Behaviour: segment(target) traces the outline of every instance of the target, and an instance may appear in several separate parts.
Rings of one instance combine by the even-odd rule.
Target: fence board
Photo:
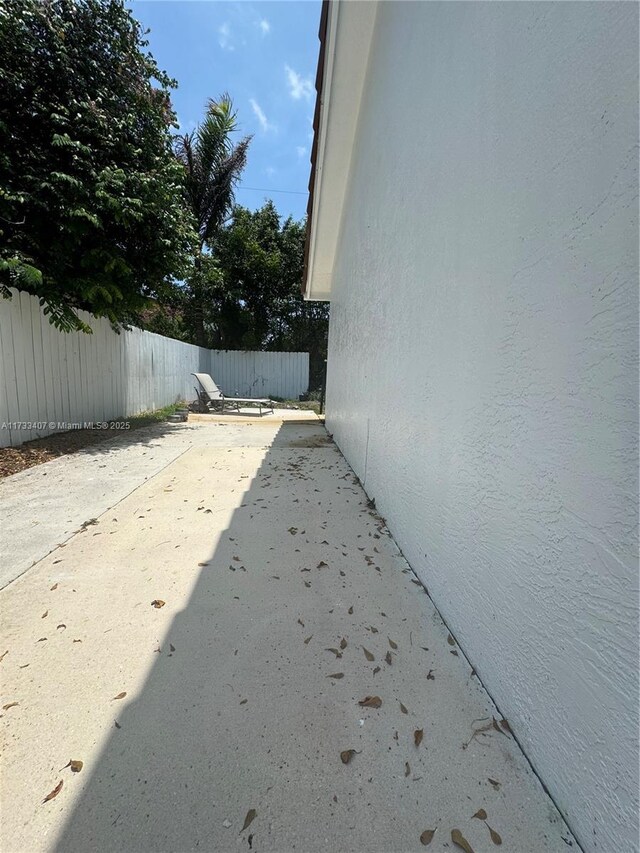
[[[12,300],[0,300],[0,446],[17,446],[28,440],[64,430],[64,424],[80,424],[132,416],[182,400],[193,400],[195,396],[193,372],[209,372],[226,394],[253,397],[273,396],[294,400],[309,389],[309,354],[302,353],[251,352],[208,350],[138,329],[114,333],[107,321],[79,312],[82,318],[93,330],[93,334],[76,333],[62,334],[50,325],[36,297],[14,291]],[[28,422],[43,425],[30,429],[8,425]]]

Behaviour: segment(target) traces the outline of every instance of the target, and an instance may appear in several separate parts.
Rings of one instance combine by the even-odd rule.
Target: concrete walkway
[[[3,851],[218,851],[328,851],[360,853],[456,849],[451,834],[456,829],[475,853],[500,849],[520,853],[579,849],[505,725],[478,681],[335,446],[319,424],[272,421],[224,425],[197,422],[158,438],[157,454],[138,482],[105,489],[105,512],[94,502],[81,514],[96,520],[43,558],[0,593],[2,617],[2,820],[0,847]],[[25,496],[59,460],[13,477]],[[80,473],[57,467],[56,487],[62,495],[75,488]],[[361,707],[366,697],[379,697],[381,707]],[[67,766],[70,760],[84,762],[79,773]],[[487,821],[472,817],[483,808]]]
[[[0,527],[0,590],[77,532],[83,525],[102,514],[193,446],[203,443],[233,446],[254,442],[269,443],[283,421],[317,421],[316,415],[311,411],[281,410],[258,418],[255,409],[244,409],[237,413],[227,413],[224,417],[192,415],[189,424],[176,425],[162,423],[130,432],[115,433],[113,440],[92,446],[71,455],[63,456],[48,463],[0,480],[0,505],[3,509]],[[258,433],[253,437],[252,426],[259,426]]]

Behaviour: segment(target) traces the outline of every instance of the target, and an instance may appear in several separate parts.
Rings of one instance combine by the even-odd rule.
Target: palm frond
[[[251,137],[245,137],[235,147],[230,136],[237,128],[237,116],[230,97],[226,92],[217,100],[209,100],[204,120],[193,133],[175,137],[175,154],[185,169],[185,187],[187,199],[197,221],[200,238],[203,243],[211,241],[228,216],[234,202],[234,191],[246,162],[247,152]]]
[[[204,190],[201,202],[201,216],[200,221],[203,226],[200,233],[204,242],[211,241],[220,227],[224,224],[232,209],[235,199],[234,191],[240,179],[240,175],[246,163],[247,151],[252,137],[246,137],[233,148],[225,159],[218,163],[216,169],[212,172]]]

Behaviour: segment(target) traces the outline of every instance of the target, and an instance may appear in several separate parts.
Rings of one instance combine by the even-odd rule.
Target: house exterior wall
[[[637,5],[624,3],[394,3],[380,3],[359,121],[333,276],[327,391],[327,425],[518,738],[586,851],[637,850],[638,720],[637,403],[638,308],[637,161]]]

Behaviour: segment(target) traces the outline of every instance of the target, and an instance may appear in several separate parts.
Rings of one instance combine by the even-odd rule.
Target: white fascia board
[[[328,17],[320,108],[312,210],[311,216],[309,254],[305,298],[309,300],[330,300],[334,260],[337,247],[362,95],[364,87],[378,4],[377,0],[331,0]]]

